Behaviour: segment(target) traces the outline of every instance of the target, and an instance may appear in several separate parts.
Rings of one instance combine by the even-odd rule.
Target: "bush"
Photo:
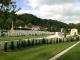
[[[70,38],[66,38],[66,42],[69,42],[70,40]]]
[[[7,46],[8,42],[7,44],[7,41],[4,45],[4,50],[6,53],[8,49]]]
[[[38,43],[36,39],[35,41],[35,45],[38,45]]]
[[[76,38],[76,41],[79,41],[80,40],[78,35]]]
[[[27,41],[27,45],[29,48],[30,44],[30,40]]]
[[[21,48],[21,41],[19,41],[21,40],[17,41],[17,48]]]
[[[59,39],[59,43],[63,42],[62,41],[62,39]]]
[[[39,46],[41,44],[41,40],[39,40]]]
[[[11,41],[10,49],[13,50],[15,49],[14,43],[15,42]]]
[[[58,43],[58,38],[56,38],[56,43]]]
[[[21,47],[25,48],[26,46],[26,41],[24,40],[22,41],[21,42]]]
[[[75,41],[75,38],[71,37],[70,41],[72,42]]]
[[[50,44],[54,43],[53,42],[52,38],[51,40],[50,38]]]
[[[35,45],[34,42],[34,38],[31,43],[32,46]]]
[[[46,44],[50,44],[48,42],[48,39],[46,39]]]
[[[44,39],[42,39],[42,44],[46,44],[46,40]]]

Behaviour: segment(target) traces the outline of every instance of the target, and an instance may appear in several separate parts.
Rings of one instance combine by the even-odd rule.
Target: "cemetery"
[[[43,45],[38,46],[40,45],[32,47],[28,47],[24,49],[24,48],[19,49],[15,51],[15,50],[13,51],[9,51],[5,52],[1,51],[0,54],[0,60],[47,60],[61,51],[74,44],[75,43],[77,42],[64,42],[66,43],[54,44],[45,45],[47,44]]]
[[[2,50],[6,48],[7,49],[9,49],[11,45],[13,48],[17,48],[18,46],[20,47],[24,47],[37,45],[46,44],[52,44],[65,42],[72,41],[70,42],[74,41],[78,41],[80,38],[78,35],[78,31],[74,29],[72,29],[70,33],[70,36],[67,37],[67,35],[65,39],[64,34],[63,32],[55,32],[55,34],[48,37],[38,38],[26,39],[18,40],[14,40],[10,41],[12,40],[8,41],[1,41],[0,44],[0,50]],[[77,33],[76,35],[74,34]],[[72,30],[73,30],[73,31],[72,32]],[[25,33],[26,33],[26,32],[25,31]],[[36,32],[36,34],[37,34],[37,33]],[[19,46],[19,45],[20,45],[21,46]]]
[[[79,9],[80,11],[78,4],[79,6],[80,1],[76,0],[67,1],[65,0],[66,1],[59,0],[61,1],[55,0],[57,1],[53,0],[33,0],[35,1],[31,0],[0,0],[0,60],[80,60],[80,22],[79,24],[80,17],[78,12],[80,12]]]
[[[38,37],[33,38],[18,40],[14,40],[10,41],[12,40],[6,41],[7,40],[3,41],[0,41],[0,53],[2,53],[4,58],[1,58],[2,56],[0,56],[0,60],[1,59],[4,60],[2,59],[6,60],[10,60],[9,59],[14,57],[12,56],[18,56],[16,55],[21,54],[21,57],[23,56],[23,58],[22,58],[18,57],[17,59],[17,57],[12,60],[14,60],[18,59],[18,60],[26,58],[24,59],[26,60],[27,59],[34,60],[32,59],[37,60],[38,60],[38,58],[41,60],[42,58],[42,60],[46,60],[50,58],[55,55],[61,51],[62,51],[75,43],[80,40],[80,37],[79,37],[77,29],[75,29],[77,30],[73,29],[70,31],[70,35],[67,36],[67,34],[65,38],[64,36],[64,32],[54,32],[53,36],[52,34],[47,35],[46,37],[46,34],[44,34],[45,36],[43,37],[36,38]],[[31,58],[30,59],[31,54],[34,54],[33,58]],[[41,58],[38,57],[37,56],[37,54],[39,56],[40,54]],[[27,53],[30,54],[30,56],[27,55]],[[42,51],[38,51],[40,48],[41,50]],[[9,55],[5,55],[3,54],[7,54]],[[45,52],[40,52],[43,51]],[[7,59],[6,56],[8,57]],[[13,35],[12,37],[14,37]],[[37,50],[38,52],[36,52]],[[26,54],[24,54],[25,52]],[[58,50],[55,50],[56,49]],[[11,57],[10,56],[11,54]],[[46,58],[43,58],[44,57]]]

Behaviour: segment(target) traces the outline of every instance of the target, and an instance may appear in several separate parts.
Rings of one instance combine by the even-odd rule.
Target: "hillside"
[[[40,26],[41,27],[41,30],[44,30],[43,28],[47,28],[48,31],[60,31],[61,28],[67,28],[69,26],[65,23],[56,20],[51,20],[51,19],[41,19],[41,18],[39,18],[31,14],[22,14],[22,15],[15,15],[15,16],[9,17],[9,19],[6,20],[3,22],[3,20],[0,20],[0,27],[2,27],[1,29],[11,29],[11,26],[12,26],[12,20],[14,25],[14,28],[20,27],[19,26],[21,26],[24,27],[25,25],[31,27],[32,25]],[[2,24],[2,23],[4,23]],[[2,27],[3,26],[3,27]]]
[[[67,24],[56,20],[46,19],[42,19],[35,16],[31,14],[24,14],[20,15],[17,15],[17,20],[23,21],[27,26],[30,22],[32,25],[38,25],[39,26],[48,28],[49,31],[53,31],[60,30],[60,28],[67,28],[69,26]]]

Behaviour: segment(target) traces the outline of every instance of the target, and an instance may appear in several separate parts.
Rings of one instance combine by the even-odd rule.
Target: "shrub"
[[[75,40],[72,36],[70,39],[71,43],[72,42]]]
[[[46,44],[50,44],[48,42],[48,39],[46,39]]]
[[[33,38],[31,45],[33,46],[34,44],[34,40]]]
[[[62,41],[62,39],[59,39],[59,43],[63,42]]]
[[[29,48],[30,44],[30,40],[27,41],[27,45]]]
[[[15,42],[11,41],[10,49],[13,50],[15,49],[14,43]]]
[[[35,45],[38,45],[38,43],[36,39],[35,41]]]
[[[5,42],[4,46],[4,50],[6,53],[8,49],[7,46],[7,44],[9,43]]]
[[[51,40],[50,38],[50,44],[54,43],[53,42],[52,38]]]
[[[76,41],[79,41],[79,36],[77,36],[76,39]]]
[[[58,38],[56,38],[56,43],[58,43]]]
[[[26,41],[24,40],[22,41],[21,42],[21,47],[25,48],[26,46]]]
[[[39,46],[41,44],[41,40],[39,40]]]
[[[69,42],[70,40],[70,38],[66,38],[66,42]]]
[[[46,44],[46,40],[44,39],[42,39],[42,44]]]
[[[20,48],[21,46],[21,41],[19,41],[21,40],[17,41],[17,48]]]

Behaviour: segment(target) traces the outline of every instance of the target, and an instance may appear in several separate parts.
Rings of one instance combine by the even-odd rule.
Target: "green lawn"
[[[40,46],[36,46],[28,48],[22,49],[16,51],[10,52],[0,52],[0,60],[47,60],[51,57],[55,55],[63,50],[67,48],[76,42],[66,42],[64,43],[56,44],[44,45]]]
[[[62,56],[58,59],[56,60],[80,60],[80,42],[78,45],[73,48],[68,52]]]
[[[33,38],[43,38],[49,36],[47,35],[29,35],[25,36],[3,36],[5,37],[0,36],[0,41],[4,41],[13,40],[20,40]]]

